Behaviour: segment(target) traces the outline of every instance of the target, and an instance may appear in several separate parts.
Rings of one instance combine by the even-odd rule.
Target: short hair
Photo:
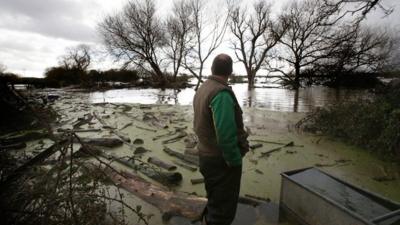
[[[211,69],[212,75],[228,76],[232,74],[233,69],[232,68],[233,62],[230,56],[226,54],[219,54],[214,58]]]

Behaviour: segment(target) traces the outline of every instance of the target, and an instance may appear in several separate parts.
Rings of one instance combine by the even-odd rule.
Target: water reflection
[[[264,108],[275,111],[296,112],[306,112],[310,111],[316,107],[320,107],[343,101],[354,100],[360,98],[367,98],[371,95],[367,91],[363,90],[337,89],[329,88],[320,86],[303,88],[298,90],[293,90],[281,88],[257,88],[253,90],[247,90],[247,84],[236,84],[232,86],[241,106]],[[90,94],[90,100],[94,103],[104,102],[121,103],[161,104],[191,105],[195,91],[192,88],[179,90],[169,89],[165,90],[153,89],[122,89],[110,90],[103,92],[94,92]]]

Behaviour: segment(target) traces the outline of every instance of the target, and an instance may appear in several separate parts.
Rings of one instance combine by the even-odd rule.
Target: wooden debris
[[[114,127],[110,126],[94,112],[93,111],[93,115],[103,126],[103,128],[109,129],[111,132],[112,133],[119,137],[121,140],[129,145],[129,144],[131,141],[131,140],[127,135],[120,132],[115,129],[117,128],[112,128]]]
[[[173,216],[179,216],[187,218],[191,220],[199,220],[201,216],[207,201],[206,198],[187,194],[180,192],[173,192],[164,187],[153,184],[134,174],[126,172],[121,172],[119,173],[109,168],[101,168],[100,170],[105,172],[106,175],[118,186],[126,190],[159,209],[163,215],[163,217],[167,220]]]
[[[259,143],[259,144],[250,145],[249,148],[253,150],[259,148],[263,147],[263,144]]]
[[[34,140],[47,137],[48,136],[46,132],[42,130],[32,130],[30,131],[24,131],[26,132],[16,134],[16,135],[4,137],[0,138],[0,143],[5,145],[31,141]]]
[[[25,148],[27,146],[25,142],[21,142],[19,143],[15,143],[6,145],[0,144],[0,150],[16,150]]]
[[[198,184],[204,183],[204,179],[202,178],[198,178],[194,179],[190,179],[190,180],[193,185]]]
[[[144,144],[144,140],[139,138],[138,138],[134,140],[133,143],[133,144],[140,145]]]
[[[149,151],[151,151],[145,148],[140,146],[141,147],[137,147],[134,152],[135,156],[137,154],[142,154],[148,152]]]
[[[178,133],[176,136],[166,140],[162,141],[162,144],[168,144],[176,142],[183,138],[187,136],[187,133],[183,131],[179,132]]]
[[[193,172],[197,171],[197,169],[198,168],[194,167],[188,165],[175,160],[175,161],[172,162],[179,166],[183,168],[187,169]]]
[[[185,162],[199,166],[199,162],[198,157],[191,156],[187,155],[183,155],[185,154],[173,150],[165,146],[164,147],[163,151],[172,156],[182,160]]]
[[[124,142],[119,139],[115,138],[80,138],[81,142],[85,144],[95,145],[97,146],[108,147],[112,148],[113,147],[117,147],[122,145],[123,143]],[[74,141],[76,141],[75,139]]]
[[[126,124],[119,129],[120,130],[122,130],[128,127],[134,125],[132,124],[134,123],[130,122]]]
[[[149,157],[147,161],[148,162],[158,166],[169,171],[174,170],[177,168],[177,167],[168,163],[163,161],[160,159],[156,157]]]
[[[77,121],[73,126],[73,128],[76,129],[80,128],[82,125],[89,124],[93,118],[94,117],[90,114],[86,114],[84,117],[80,118],[79,117]]]
[[[294,141],[290,142],[281,147],[275,148],[265,152],[261,152],[261,156],[259,157],[269,157],[271,153],[273,153],[279,151],[283,148],[285,147],[289,147],[294,146],[294,142],[292,142]]]
[[[246,197],[242,196],[239,196],[238,201],[240,203],[253,206],[254,207],[258,207],[256,206],[260,205],[260,202],[251,198]]]
[[[257,169],[255,169],[255,172],[259,174],[264,174],[261,170]]]
[[[116,156],[110,155],[102,154],[103,157],[114,160],[124,165],[142,173],[148,177],[166,186],[177,185],[182,181],[183,177],[179,172],[166,172],[158,171],[153,168],[151,168],[142,164],[140,165],[136,164],[131,161]]]
[[[144,130],[153,132],[157,132],[157,130],[149,128],[147,128],[139,126],[135,126],[136,128]]]
[[[102,130],[100,129],[64,129],[61,128],[57,129],[57,132],[70,132],[77,133],[92,132],[99,132]]]
[[[271,202],[271,199],[267,198],[260,197],[248,194],[245,194],[246,197],[255,199],[260,201]]]
[[[302,145],[295,145],[293,141],[287,143],[279,142],[270,141],[264,140],[254,139],[256,140],[250,140],[250,142],[258,142],[270,144],[283,145],[285,146],[283,147],[305,147]]]

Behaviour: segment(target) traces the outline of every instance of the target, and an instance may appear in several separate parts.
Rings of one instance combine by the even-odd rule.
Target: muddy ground
[[[265,200],[260,206],[256,207],[240,204],[234,224],[292,224],[284,221],[279,221],[279,212],[278,208],[281,180],[280,173],[291,170],[314,166],[358,186],[362,187],[396,201],[400,201],[400,169],[398,164],[381,161],[375,156],[361,149],[336,141],[324,136],[304,133],[295,129],[294,124],[306,115],[301,113],[275,112],[256,108],[243,108],[245,125],[250,131],[250,144],[257,148],[250,151],[244,159],[241,196],[256,196]],[[72,129],[90,131],[76,133],[81,137],[96,138],[101,137],[125,139],[125,143],[120,146],[111,148],[102,147],[106,153],[121,157],[139,155],[145,162],[150,157],[155,157],[172,164],[180,160],[167,154],[163,150],[165,146],[176,151],[183,153],[195,150],[194,144],[196,140],[192,128],[193,111],[191,106],[162,105],[120,104],[101,103],[91,104],[88,93],[56,91],[61,97],[50,105],[59,115],[57,122],[54,126],[54,130],[61,129]],[[184,176],[180,185],[169,187],[175,191],[190,193],[195,193],[200,196],[205,196],[204,184],[192,184],[190,180],[202,177],[199,171],[192,171],[178,165],[176,170]],[[154,214],[149,224],[158,224],[163,223],[158,209],[139,199],[130,193],[126,193],[131,203],[141,205],[145,213]],[[41,139],[29,142],[25,152],[20,151],[15,154],[36,154],[51,144],[51,140]],[[181,218],[173,218],[166,224],[187,224],[188,220]],[[133,172],[130,168],[114,162],[116,168]],[[158,183],[144,176],[149,182]],[[190,166],[197,167],[189,163],[183,163]],[[135,219],[135,215],[131,215],[131,219]],[[266,152],[273,150],[270,154]]]

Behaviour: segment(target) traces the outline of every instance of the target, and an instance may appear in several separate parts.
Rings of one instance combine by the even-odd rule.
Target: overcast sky
[[[97,48],[101,48],[101,41],[96,31],[96,26],[106,14],[118,12],[128,0],[18,0],[0,0],[0,63],[6,65],[7,71],[27,76],[33,76],[42,77],[46,68],[57,65],[57,57],[63,54],[66,48],[83,43],[88,44]],[[399,30],[400,26],[400,1],[396,0],[382,0],[386,6],[394,7],[396,9],[390,16],[383,18],[381,12],[373,12],[367,20],[371,23],[377,23],[383,26],[389,26]],[[97,59],[91,67],[105,69],[118,66],[110,60]],[[157,7],[166,11],[170,7],[172,0],[157,0]],[[228,40],[216,53],[225,52],[230,53]],[[242,65],[236,64],[234,68],[236,73],[243,73]],[[278,1],[281,5],[283,1]]]

